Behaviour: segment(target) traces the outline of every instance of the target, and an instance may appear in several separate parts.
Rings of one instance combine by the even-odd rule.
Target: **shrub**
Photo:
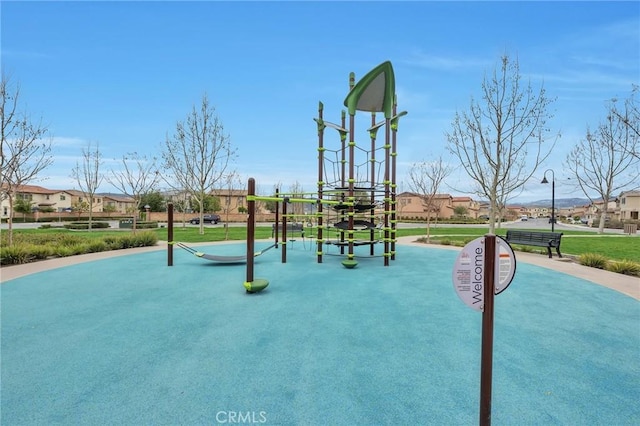
[[[102,240],[94,240],[96,241],[91,241],[86,244],[86,248],[88,253],[94,253],[106,251],[108,250],[108,245]]]
[[[608,259],[604,256],[599,254],[593,253],[585,253],[579,256],[578,261],[581,265],[592,267],[600,269],[606,269],[609,263]]]
[[[60,257],[65,257],[83,254],[87,253],[87,244],[75,244],[73,245],[63,246],[59,246],[55,248],[55,252],[54,254]]]
[[[607,270],[612,272],[619,273],[632,276],[640,276],[640,264],[629,260],[624,260],[620,261],[610,261],[606,267]]]
[[[68,224],[65,224],[64,227],[68,229],[81,230],[85,230],[89,229],[89,223],[87,222],[72,222]],[[93,222],[92,220],[91,227],[93,229],[100,229],[109,228],[109,223],[107,222]]]
[[[129,234],[118,237],[114,243],[114,247],[117,249],[124,249],[132,247],[134,247],[135,236],[131,234]]]
[[[0,247],[0,264],[5,265],[11,265],[27,263],[30,259],[29,251],[25,245],[16,244],[12,246],[6,246]]]
[[[139,229],[145,229],[158,228],[158,222],[156,221],[150,222],[142,221],[138,221],[136,224],[136,228]]]
[[[26,246],[26,248],[30,254],[31,260],[44,260],[50,257],[54,254],[51,245],[35,245],[31,244],[31,245]]]
[[[145,232],[137,233],[134,237],[134,247],[140,247],[153,246],[157,244],[158,238],[157,234],[149,231]]]

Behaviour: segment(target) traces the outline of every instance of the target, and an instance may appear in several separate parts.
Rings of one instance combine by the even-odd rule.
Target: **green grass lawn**
[[[563,231],[561,250],[562,254],[577,255],[588,253],[600,254],[612,260],[629,260],[640,263],[640,238],[626,235],[616,234],[598,235],[592,232],[584,231]],[[188,243],[245,240],[247,232],[246,227],[205,227],[205,233],[200,236],[198,227],[186,227],[176,226],[174,230],[174,241]],[[487,233],[488,228],[439,227],[431,228],[431,237],[434,242],[447,240],[451,242],[464,243]],[[16,241],[20,240],[20,235],[68,233],[90,239],[96,239],[114,235],[120,235],[132,231],[118,230],[75,231],[60,229],[19,229],[14,231],[14,237]],[[426,230],[424,227],[397,229],[397,237],[408,236],[422,237],[426,235]],[[257,226],[256,231],[256,239],[264,239],[271,238],[271,227]],[[168,228],[159,228],[151,230],[157,234],[159,240],[168,240]],[[336,236],[335,230],[325,231],[325,236],[332,238]],[[360,234],[356,233],[356,238],[368,238],[366,231]],[[506,235],[506,229],[499,229],[495,231],[499,235]],[[6,244],[6,232],[2,231],[2,244]],[[538,251],[537,247],[528,247],[527,251]],[[380,232],[376,230],[376,238]]]
[[[599,235],[593,232],[585,231],[563,231],[563,236],[561,242],[561,253],[576,256],[586,253],[593,253],[600,254],[612,260],[629,260],[640,263],[640,241],[638,237],[620,234],[609,234]],[[452,242],[467,242],[475,238],[486,234],[489,229],[473,228],[431,228],[431,238],[434,242],[447,239]],[[399,236],[403,236],[403,231],[410,231],[406,235],[426,235],[425,229],[421,229],[418,234],[414,233],[417,229],[399,230]],[[544,254],[546,249],[528,246],[526,251],[539,251]],[[506,229],[496,229],[496,235],[506,236]]]

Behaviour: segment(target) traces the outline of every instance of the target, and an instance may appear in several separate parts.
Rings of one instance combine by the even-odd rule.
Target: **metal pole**
[[[384,183],[384,260],[384,266],[389,266],[390,254],[390,214],[391,207],[390,182],[391,184],[390,175],[390,150],[391,146],[390,141],[390,119],[387,117],[385,125],[385,160]]]
[[[286,263],[287,257],[287,206],[288,200],[285,196],[282,203],[282,226],[281,230],[282,234],[282,244],[281,259],[281,263]]]
[[[168,229],[168,251],[167,256],[168,254],[167,262],[168,260],[168,266],[173,266],[173,243],[174,245],[173,238],[173,220],[174,206],[172,202],[168,202],[168,226],[167,224]]]
[[[555,218],[555,177],[552,171],[552,207],[551,220],[552,224],[551,225],[551,231],[554,232]]]
[[[275,208],[275,214],[274,231],[275,243],[275,247],[278,248],[279,240],[279,235],[278,231],[279,227],[279,209],[280,201],[276,201]],[[278,198],[279,196],[279,188],[275,188],[275,197]]]
[[[323,111],[323,105],[320,101],[318,109],[318,181],[317,185],[318,191],[318,200],[322,200],[324,196],[323,192],[324,184],[323,180],[324,174],[324,134]],[[317,208],[317,248],[316,252],[317,258],[317,263],[322,263],[323,237],[323,229],[324,225],[323,218],[324,211],[323,210],[323,205],[320,201]]]
[[[369,222],[375,223],[375,187],[376,183],[375,164],[376,138],[377,128],[374,132],[370,133],[371,147],[371,153],[370,164],[371,168],[370,173],[370,203],[372,207],[369,211]],[[369,233],[369,239],[372,243],[370,245],[370,254],[372,257],[375,253],[375,246],[373,242],[375,238],[375,230],[372,226]],[[371,117],[371,127],[373,128],[376,123],[376,116],[375,112],[372,112]]]
[[[554,169],[547,169],[544,173],[543,177],[542,184],[547,184],[548,182],[546,178],[546,172],[551,172],[552,174],[552,203],[551,210],[552,208],[551,217],[551,231],[554,232],[555,222],[555,174],[553,170]]]
[[[246,283],[253,283],[254,279],[254,260],[255,226],[255,182],[254,178],[249,178],[248,183],[248,198],[247,206],[248,210],[247,229],[247,249],[246,254],[247,258],[246,279]]]
[[[482,323],[481,375],[480,392],[480,426],[490,426],[491,422],[492,375],[493,341],[494,317],[495,273],[496,243],[496,236],[491,234],[485,235],[484,280],[484,301]]]

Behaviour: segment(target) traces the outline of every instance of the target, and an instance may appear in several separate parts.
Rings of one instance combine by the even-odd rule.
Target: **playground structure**
[[[286,256],[288,219],[297,219],[298,215],[287,213],[287,205],[292,203],[313,204],[317,206],[314,225],[317,262],[322,263],[325,245],[339,246],[340,254],[347,257],[341,262],[348,270],[358,265],[354,249],[358,246],[369,246],[369,256],[375,256],[375,245],[383,243],[384,266],[389,266],[391,260],[395,260],[396,228],[396,167],[398,122],[407,112],[397,112],[394,71],[390,62],[386,61],[374,68],[356,84],[353,71],[349,76],[349,92],[344,101],[347,111],[342,111],[340,125],[324,120],[324,105],[319,101],[318,115],[314,120],[317,126],[318,144],[318,173],[317,192],[310,194],[285,194],[278,191],[272,196],[258,196],[255,192],[255,180],[249,177],[247,201],[248,214],[247,225],[247,247],[246,256],[222,256],[203,253],[182,244],[173,241],[173,205],[169,207],[168,266],[173,265],[173,244],[200,258],[221,263],[247,263],[247,271],[244,286],[248,293],[259,292],[268,286],[268,280],[254,278],[254,258],[279,244],[278,229],[282,232],[282,262],[286,264]],[[254,252],[256,201],[275,201],[275,244],[258,252]],[[356,143],[355,131],[357,111],[371,112],[371,123],[368,129],[369,144],[366,148]],[[325,132],[327,128],[337,130],[340,142],[339,148],[331,149],[325,142]],[[384,129],[384,142],[379,146],[377,134],[380,129]],[[383,113],[384,119],[377,123],[376,113]],[[337,233],[337,238],[328,238],[332,228]],[[280,207],[282,211],[280,222]]]
[[[342,112],[340,125],[326,121],[323,116],[324,105],[319,101],[318,116],[313,120],[317,123],[318,145],[318,174],[317,191],[312,198],[297,194],[277,193],[267,198],[255,195],[255,180],[251,177],[248,182],[247,275],[244,285],[248,292],[260,291],[269,284],[266,280],[253,280],[253,265],[255,214],[255,201],[276,201],[275,237],[278,245],[278,230],[282,231],[282,262],[286,264],[287,230],[287,221],[297,215],[287,213],[287,205],[291,203],[309,203],[317,205],[315,215],[315,229],[317,263],[322,263],[325,245],[339,246],[342,255],[347,249],[346,258],[341,264],[349,269],[357,266],[354,247],[364,245],[369,246],[369,256],[375,256],[375,245],[382,242],[384,265],[389,266],[391,260],[395,260],[396,226],[396,176],[397,134],[399,118],[406,115],[406,111],[398,113],[394,71],[390,61],[386,61],[374,68],[356,83],[353,71],[349,77],[349,92],[343,103],[347,110]],[[370,144],[366,148],[355,143],[356,111],[371,112],[371,126],[367,129]],[[336,149],[331,149],[325,142],[325,132],[327,128],[337,130],[341,145]],[[377,134],[380,129],[384,129],[384,142],[379,147]],[[331,226],[337,230],[338,238],[334,239],[328,238]],[[385,119],[376,123],[376,113],[383,113]],[[279,218],[280,206],[282,206],[282,223]],[[377,237],[376,231],[383,233],[382,239]],[[381,218],[376,218],[382,208]]]

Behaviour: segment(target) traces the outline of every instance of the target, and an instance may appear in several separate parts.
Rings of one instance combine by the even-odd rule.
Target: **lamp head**
[[[549,183],[547,179],[546,178],[546,174],[543,178],[543,181],[542,179],[541,184],[545,184]]]

